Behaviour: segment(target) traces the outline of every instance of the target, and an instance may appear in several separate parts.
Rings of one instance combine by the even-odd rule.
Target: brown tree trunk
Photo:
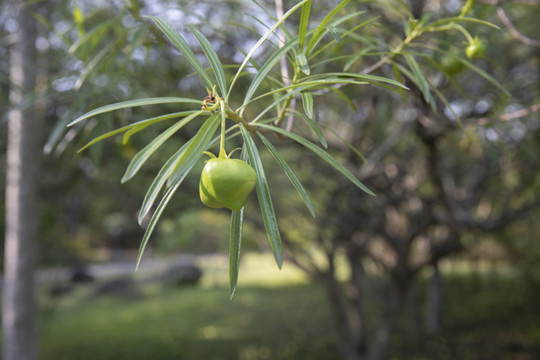
[[[37,169],[40,156],[40,142],[41,122],[28,107],[28,101],[32,101],[36,78],[35,67],[36,56],[35,52],[36,24],[30,7],[26,6],[22,0],[13,0],[7,7],[18,22],[18,29],[12,34],[13,42],[10,51],[10,97],[11,109],[8,115],[7,168],[6,191],[6,223],[2,320],[3,324],[3,360],[37,360],[36,303],[35,299],[34,276],[36,253],[35,239],[37,223],[36,195],[37,181]]]

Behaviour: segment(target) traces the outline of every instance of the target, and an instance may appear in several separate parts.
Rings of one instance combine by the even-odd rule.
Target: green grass
[[[42,301],[40,360],[72,360],[213,359],[237,359],[244,360],[267,359],[339,359],[334,323],[323,291],[318,287],[310,284],[303,274],[288,264],[278,271],[271,255],[250,255],[243,257],[238,291],[231,302],[228,297],[228,276],[226,259],[210,257],[200,263],[206,270],[202,285],[195,287],[173,288],[149,282],[141,290],[141,295],[128,297],[109,296],[93,297],[89,288],[80,287],[75,293],[55,301]],[[435,337],[415,336],[411,331],[406,317],[393,337],[388,359],[415,360],[485,359],[494,360],[532,360],[540,357],[540,312],[538,305],[540,290],[518,281],[515,276],[478,277],[460,273],[445,277],[443,327],[441,333]],[[418,299],[422,302],[425,292],[423,280],[418,286]]]
[[[41,342],[42,360],[73,360],[75,353],[78,360],[165,359],[328,359],[336,358],[335,337],[328,325],[330,318],[319,290],[312,286],[298,285],[275,288],[256,287],[252,286],[242,288],[233,301],[229,301],[226,288],[202,288],[166,289],[136,299],[126,300],[111,297],[63,306],[49,312],[43,321]]]
[[[105,298],[58,308],[47,315],[43,322],[41,343],[42,359],[71,360],[77,354],[77,360],[92,359],[131,359],[262,359],[266,358],[277,359],[330,359],[335,358],[334,336],[329,326],[325,325],[330,319],[322,297],[317,288],[302,285],[298,286],[286,286],[275,289],[251,286],[243,289],[232,302],[228,300],[226,288],[204,289],[199,288],[169,289],[129,301],[112,298]],[[322,310],[314,313],[313,308]]]
[[[40,360],[76,360],[201,359],[335,359],[337,355],[336,340],[324,295],[319,288],[306,283],[306,278],[291,265],[285,265],[282,271],[278,270],[271,256],[251,254],[243,259],[238,290],[233,300],[229,301],[227,263],[219,258],[210,258],[202,261],[202,266],[207,269],[201,286],[195,287],[173,288],[153,284],[145,285],[140,296],[131,298],[107,296],[96,298],[90,297],[90,290],[82,288],[75,293],[56,302],[44,301],[41,325]]]

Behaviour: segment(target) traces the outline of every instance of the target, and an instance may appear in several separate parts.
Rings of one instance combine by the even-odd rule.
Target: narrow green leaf
[[[317,62],[311,64],[311,68],[315,68],[325,64],[332,63],[336,63],[336,62],[341,60],[350,58],[350,55],[342,55],[338,56],[325,58],[324,59]]]
[[[215,133],[217,128],[221,121],[220,117],[220,113],[217,112],[207,120],[192,139],[191,143],[187,148],[182,158],[173,172],[167,183],[169,187],[179,179],[187,175],[187,173],[207,149]]]
[[[256,190],[263,220],[269,241],[278,267],[281,268],[283,261],[281,238],[273,205],[267,180],[265,175],[264,170],[257,148],[253,139],[249,133],[241,123],[240,127],[250,162],[257,174],[257,179]]]
[[[326,29],[331,33],[333,37],[335,42],[338,44],[340,44],[341,40],[340,34],[337,28],[333,26],[328,26]]]
[[[476,18],[468,17],[461,17],[457,16],[459,17],[453,17],[445,18],[438,20],[434,21],[424,28],[426,29],[430,29],[430,28],[448,24],[448,23],[457,22],[471,22],[480,24],[488,26],[498,30],[500,30],[500,27],[490,22]]]
[[[350,0],[344,0],[334,8],[321,22],[317,27],[307,46],[306,54],[310,54],[316,44],[322,36],[324,34],[325,28],[328,23]]]
[[[252,125],[270,130],[279,133],[288,137],[304,146],[316,154],[333,167],[340,172],[355,185],[368,194],[375,196],[375,194],[370,190],[358,179],[346,168],[329,154],[325,151],[316,145],[300,136],[281,128],[264,124],[252,123]]]
[[[247,104],[251,99],[258,88],[262,81],[266,79],[268,74],[272,69],[287,52],[294,46],[296,42],[295,40],[291,40],[278,49],[270,56],[259,70],[257,74],[253,79],[246,93],[243,103],[243,105]]]
[[[277,150],[273,145],[263,134],[257,133],[259,137],[263,142],[267,148],[274,157],[276,161],[281,167],[284,171],[291,182],[299,194],[312,216],[315,218],[316,216],[314,208],[305,189],[293,171],[287,163],[281,156]]]
[[[304,51],[304,46],[307,29],[309,21],[309,18],[311,6],[311,0],[309,0],[302,6],[301,15],[299,29],[299,53],[303,53]]]
[[[350,149],[361,159],[366,163],[368,163],[367,159],[364,156],[360,151],[344,138],[331,127],[327,126],[324,126],[324,128],[332,133]]]
[[[174,118],[187,116],[192,114],[197,111],[186,111],[182,112],[173,113],[151,118],[139,121],[123,127],[114,130],[106,133],[100,136],[95,138],[78,150],[80,152],[92,145],[98,142],[115,135],[123,132],[135,130],[133,133],[140,131],[145,128],[159,122],[170,119]],[[123,143],[126,144],[126,140],[124,137]]]
[[[363,22],[346,31],[343,35],[340,36],[341,39],[351,36],[356,36],[355,31],[362,27],[363,27],[376,20],[378,20],[378,17],[376,17]],[[311,51],[310,58],[317,56],[319,54],[325,52],[328,47],[333,46],[336,41],[335,39],[322,46],[316,51]],[[365,13],[365,11],[359,11],[361,12],[352,13],[348,15],[342,16],[339,20],[332,22],[332,27],[337,27],[337,24],[341,23],[345,19],[359,15]],[[363,40],[359,40],[363,43],[366,42]]]
[[[244,207],[238,211],[233,209],[231,216],[230,240],[229,253],[229,276],[230,294],[230,298],[232,299],[236,290],[237,283],[238,279],[240,262],[240,255],[242,235],[243,222],[244,212]]]
[[[305,54],[303,53],[301,53],[296,56],[296,64],[298,67],[304,74],[309,75],[310,75],[310,70],[308,62]]]
[[[90,31],[85,33],[84,35],[80,37],[72,44],[68,50],[68,53],[73,54],[83,45],[89,41],[94,40],[96,36],[99,32],[106,31],[111,25],[117,21],[116,19],[111,19],[100,24],[94,27]]]
[[[48,138],[43,148],[44,154],[50,155],[57,150],[61,143],[68,141],[66,137],[66,133],[69,129],[66,129],[68,123],[71,122],[75,114],[80,112],[79,110],[85,107],[86,98],[82,96],[73,100],[70,105],[67,111],[62,115],[58,118],[53,128],[49,132]],[[79,129],[75,128],[70,129],[72,134],[78,133]]]
[[[184,56],[188,62],[194,69],[204,82],[209,89],[212,89],[213,84],[204,68],[199,61],[194,53],[191,49],[189,45],[180,34],[171,27],[167,22],[163,20],[158,17],[152,16],[145,16],[149,18],[154,21],[159,30],[161,30],[164,34],[177,48]]]
[[[506,95],[509,97],[513,96],[504,88],[505,87],[501,84],[492,76],[469,61],[459,57],[457,57],[458,60],[463,63],[470,69],[482,77],[486,80],[494,85]]]
[[[401,7],[407,14],[410,18],[415,17],[414,16],[409,8],[409,6],[403,1],[405,0],[397,0],[398,3]]]
[[[464,130],[465,130],[464,126],[460,117],[451,105],[450,103],[441,91],[440,91],[436,88],[434,88],[434,91],[437,96],[441,101],[449,110],[453,115],[454,116],[456,121],[463,131]]]
[[[490,75],[467,60],[460,57],[448,51],[440,49],[437,47],[429,46],[418,44],[414,44],[414,45],[430,49],[434,51],[442,54],[445,56],[451,57],[459,61],[482,77],[486,80],[494,85],[507,96],[511,96],[511,94],[494,78]]]
[[[359,73],[343,72],[333,72],[327,73],[321,75],[317,75],[306,77],[303,81],[307,82],[320,79],[327,78],[332,78],[338,77],[344,79],[356,79],[366,81],[370,83],[387,83],[404,89],[409,90],[405,85],[395,80],[390,78],[373,75]]]
[[[418,81],[417,77],[413,72],[396,62],[392,62],[393,67],[394,66],[406,77],[420,89],[421,89],[421,85]],[[425,101],[429,103],[432,108],[435,107],[435,101],[431,93],[429,93],[430,97],[428,102],[427,100]]]
[[[311,118],[300,112],[296,110],[291,110],[290,112],[296,116],[304,120],[312,129],[315,133],[318,139],[325,148],[329,148],[326,140],[320,128],[316,122]]]
[[[291,85],[276,89],[260,95],[251,101],[256,101],[270,95],[285,91],[294,90],[285,95],[287,97],[292,96],[295,90],[303,91],[313,87],[324,86],[335,84],[348,84],[365,85],[370,83],[367,81],[359,81],[351,79],[341,78],[333,78],[319,79],[315,80],[299,82]]]
[[[400,83],[404,83],[405,81],[405,80],[402,75],[398,68],[394,65],[396,64],[391,64],[393,72],[395,77]],[[403,101],[404,99],[405,101],[406,93],[404,89],[398,89],[398,91],[402,97]]]
[[[427,103],[431,105],[432,108],[435,112],[436,106],[433,96],[432,96],[429,84],[418,64],[412,55],[408,54],[404,54],[403,57],[404,57],[413,73],[414,78],[412,79],[422,92],[424,99]]]
[[[149,223],[142,240],[139,248],[136,265],[136,270],[138,269],[144,253],[145,249],[157,223],[168,203],[171,199],[174,194],[181,183],[181,181],[179,181],[173,185],[175,186],[170,187],[166,192],[158,206]]]
[[[328,89],[335,93],[343,100],[349,105],[354,112],[357,112],[357,109],[355,104],[354,103],[344,92],[337,88],[332,87],[328,87]]]
[[[230,85],[228,94],[227,95],[226,100],[228,100],[234,85],[237,79],[247,63],[252,56],[255,52],[262,44],[275,30],[278,27],[295,11],[304,4],[308,0],[303,0],[297,4],[288,11],[276,22],[274,24],[259,40],[250,50],[246,56],[243,62],[237,72]]]
[[[253,100],[251,101],[255,101],[266,96],[275,94],[281,91],[292,89],[293,90],[277,98],[268,106],[264,109],[258,112],[258,115],[251,122],[256,122],[260,120],[265,114],[275,106],[283,101],[289,97],[295,96],[302,91],[307,90],[314,87],[321,86],[327,86],[333,84],[342,84],[346,83],[350,84],[363,85],[367,84],[367,82],[363,82],[345,79],[339,79],[335,80],[329,79],[310,82],[300,83],[283,88],[271,91],[271,92],[261,95]]]
[[[270,18],[274,20],[276,20],[276,19],[272,13],[267,9],[257,0],[250,0],[254,3]]]
[[[200,105],[201,101],[194,99],[179,97],[159,97],[155,98],[148,98],[125,101],[111,104],[100,107],[95,109],[80,116],[67,125],[69,127],[74,125],[84,120],[93,116],[112,111],[127,108],[150,105],[158,104],[171,103],[191,103]]]
[[[162,167],[147,190],[139,213],[138,220],[139,224],[143,223],[144,219],[150,211],[163,187],[173,172],[179,162],[182,158],[187,148],[193,140],[191,139],[183,145],[174,155],[170,157]]]
[[[277,98],[269,105],[265,108],[258,112],[258,114],[252,121],[252,122],[256,122],[260,120],[266,113],[276,106],[289,97],[294,96],[301,92],[302,91],[307,89],[311,87],[309,86],[300,86],[285,94]],[[270,95],[268,94],[264,94],[266,95],[261,95],[259,98],[263,96]],[[276,92],[271,92],[274,93]]]
[[[123,43],[126,37],[126,34],[122,34],[122,35],[116,38],[114,42],[113,40],[104,47],[88,62],[84,68],[80,73],[75,83],[75,89],[80,89],[84,82],[92,72],[95,69],[100,65],[102,65],[107,62],[108,59],[110,59],[110,54],[116,53],[116,49],[118,48],[119,44]]]
[[[373,46],[368,46],[350,56],[350,58],[346,63],[344,66],[344,71],[346,71],[351,68],[353,64],[364,56],[371,51],[375,49],[375,47]]]
[[[236,290],[239,272],[241,248],[242,234],[244,211],[245,207],[243,207],[238,211],[233,210],[231,216],[230,235],[229,258],[229,274],[230,296],[231,300]],[[247,162],[248,158],[245,146],[242,148],[241,159]]]
[[[216,77],[217,83],[219,87],[221,96],[225,96],[227,89],[226,84],[226,80],[224,71],[223,66],[217,54],[211,44],[205,36],[197,29],[190,23],[189,27],[191,31],[196,37],[201,45],[209,61],[213,71]]]
[[[173,155],[164,164],[148,189],[142,204],[138,220],[140,225],[151,209],[160,192],[163,187],[173,174],[178,174],[177,181],[183,181],[183,180],[191,170],[197,161],[202,155],[202,151],[198,154],[194,152],[193,147],[194,147],[193,142],[198,139],[195,138],[198,134],[187,142]],[[219,119],[218,115],[214,114],[211,118],[206,121],[199,131],[207,132],[207,128],[203,129],[204,126],[211,125],[212,118]],[[187,152],[191,150],[191,154]]]
[[[179,130],[188,123],[203,113],[205,111],[201,110],[191,115],[186,117],[177,123],[173,125],[151,141],[148,145],[141,150],[134,156],[129,164],[123,177],[121,181],[123,183],[131,179],[138,171],[141,167],[156,150],[167,140]]]
[[[313,118],[313,108],[314,106],[313,97],[310,91],[301,91],[300,95],[301,94],[304,111],[305,113],[310,119]]]

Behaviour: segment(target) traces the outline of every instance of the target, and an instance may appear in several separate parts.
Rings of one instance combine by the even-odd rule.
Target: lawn
[[[40,360],[60,360],[219,359],[338,359],[337,340],[325,295],[320,288],[309,283],[303,275],[287,263],[281,271],[277,270],[271,256],[253,254],[244,257],[240,277],[239,289],[232,301],[228,299],[227,261],[215,257],[201,262],[206,271],[202,283],[198,286],[177,288],[146,280],[137,293],[120,296],[93,296],[89,286],[81,287],[70,295],[54,300],[49,299],[42,302]],[[417,337],[404,326],[395,333],[389,355],[391,360],[444,360],[448,359],[531,360],[540,358],[540,312],[535,290],[527,288],[513,277],[473,278],[463,273],[445,277],[445,298],[442,334],[432,338]],[[419,299],[424,295],[419,284]]]
[[[245,259],[241,273],[239,288],[232,301],[228,298],[227,273],[226,263],[214,260],[203,265],[207,270],[201,286],[178,288],[147,283],[138,295],[92,297],[89,289],[81,288],[73,294],[58,300],[44,302],[41,326],[41,360],[76,360],[202,359],[335,359],[337,355],[336,340],[324,295],[319,288],[308,284],[303,275],[288,265],[280,272],[268,256],[252,255]]]

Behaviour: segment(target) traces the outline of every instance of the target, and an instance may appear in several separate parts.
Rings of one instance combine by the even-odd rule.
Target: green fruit
[[[447,75],[453,75],[458,73],[464,69],[464,66],[462,62],[457,59],[457,57],[450,56],[446,56],[441,59],[441,65],[444,71]]]
[[[477,38],[476,38],[466,47],[465,51],[466,55],[469,59],[476,59],[481,58],[484,54],[486,49],[484,43]]]
[[[221,208],[225,207],[232,210],[240,210],[244,205],[248,196],[255,186],[257,180],[257,176],[255,170],[250,165],[243,161],[238,159],[220,158],[213,158],[208,160],[202,172],[199,187],[201,201],[207,206],[213,208]]]

